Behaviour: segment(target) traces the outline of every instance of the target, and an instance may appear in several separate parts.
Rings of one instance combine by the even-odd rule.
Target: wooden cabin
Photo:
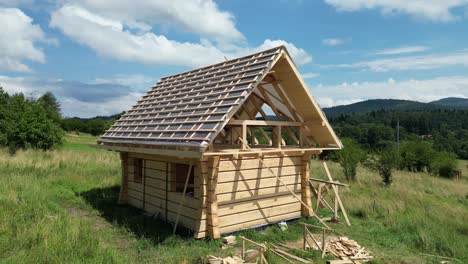
[[[281,46],[243,57],[163,78],[110,128],[98,141],[98,147],[119,152],[121,157],[122,179],[119,202],[140,208],[155,217],[193,230],[195,238],[210,236],[217,239],[221,234],[311,215],[311,200],[308,180],[310,155],[318,154],[325,150],[337,150],[343,146],[330,126],[324,114],[310,93],[285,47]]]

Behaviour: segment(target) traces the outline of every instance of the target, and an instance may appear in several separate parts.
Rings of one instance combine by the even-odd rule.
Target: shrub
[[[400,168],[405,168],[411,171],[423,171],[424,169],[429,168],[431,164],[431,160],[434,155],[434,149],[433,151],[432,146],[429,142],[421,141],[406,141],[401,144],[400,155]]]
[[[454,177],[454,173],[457,166],[457,162],[455,154],[447,152],[437,152],[434,156],[431,163],[431,170],[432,174],[437,175],[448,178]]]
[[[10,154],[14,154],[18,148],[33,148],[45,150],[50,149],[62,143],[63,132],[60,127],[56,118],[51,116],[51,112],[45,108],[45,103],[34,100],[25,98],[23,94],[16,94],[9,96],[0,89],[0,95],[3,99],[0,102],[0,145],[8,147]]]
[[[395,147],[393,146],[379,151],[372,155],[366,160],[365,165],[372,170],[377,172],[382,177],[384,185],[390,186],[393,180],[392,177],[392,171],[397,167],[398,163],[398,154]]]
[[[346,138],[342,140],[344,147],[342,150],[334,153],[335,158],[340,164],[343,170],[343,172],[346,177],[347,181],[356,180],[356,170],[358,165],[365,157],[365,153],[354,140]]]

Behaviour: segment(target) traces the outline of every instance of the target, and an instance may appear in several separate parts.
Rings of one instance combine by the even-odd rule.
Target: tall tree
[[[55,122],[59,123],[61,119],[61,112],[60,105],[58,101],[52,92],[46,92],[45,94],[41,96],[38,100],[39,105],[44,109],[48,117]]]

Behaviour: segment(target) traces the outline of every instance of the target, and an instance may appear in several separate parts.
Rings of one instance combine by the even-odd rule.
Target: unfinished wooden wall
[[[216,187],[217,201],[217,213],[219,229],[220,233],[226,233],[261,225],[289,219],[297,218],[301,216],[301,203],[291,195],[268,169],[264,167],[256,157],[240,157],[235,159],[231,158],[221,158],[219,162],[217,183]],[[301,197],[301,186],[302,156],[264,156],[264,163],[273,170],[291,190],[295,191]]]
[[[198,233],[200,231],[205,232],[205,230],[200,230],[200,224],[204,224],[206,217],[202,216],[203,207],[202,203],[200,170],[199,161],[197,160],[178,159],[152,155],[129,153],[128,166],[128,203],[149,213],[155,217],[170,222],[175,222],[176,217],[179,204],[182,193],[173,191],[171,187],[172,185],[173,173],[171,163],[177,163],[188,164],[193,161],[194,169],[194,195],[190,196],[186,195],[179,219],[179,224]],[[139,158],[143,159],[144,172],[141,184],[135,181],[134,166],[134,158]]]

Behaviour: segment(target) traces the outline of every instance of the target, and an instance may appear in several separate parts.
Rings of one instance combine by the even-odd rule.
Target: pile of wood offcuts
[[[360,246],[357,242],[346,237],[328,237],[326,243],[326,252],[332,254],[337,257],[343,260],[350,260],[349,264],[350,263],[358,263],[370,261],[372,257],[369,252],[365,250],[365,248]]]

